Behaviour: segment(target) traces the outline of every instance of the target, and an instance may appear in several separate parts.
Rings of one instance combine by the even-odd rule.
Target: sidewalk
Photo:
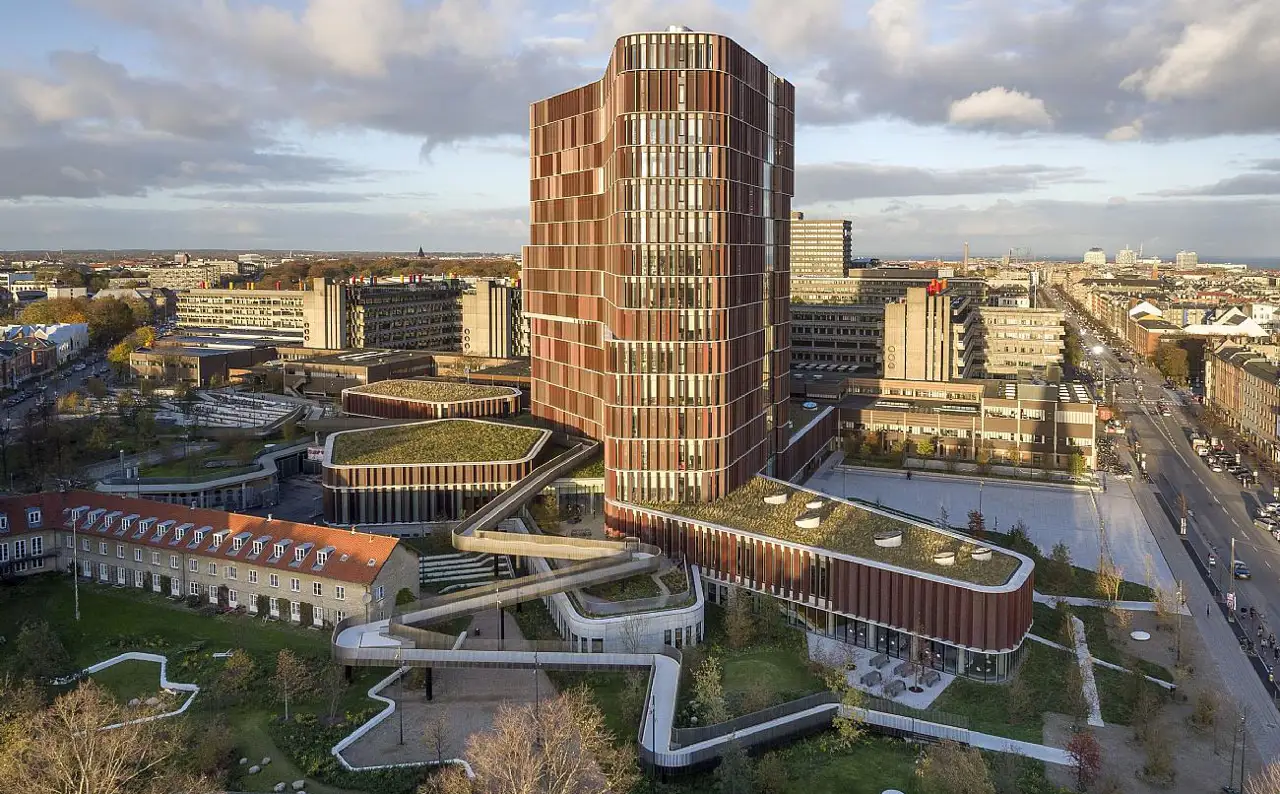
[[[1225,694],[1238,702],[1246,710],[1248,731],[1256,749],[1265,760],[1280,757],[1280,715],[1267,688],[1259,678],[1248,659],[1240,650],[1239,642],[1219,609],[1212,610],[1212,615],[1206,615],[1200,605],[1216,602],[1207,585],[1183,548],[1181,542],[1172,531],[1155,531],[1154,534],[1175,577],[1183,583],[1184,592],[1191,616],[1205,642]],[[1167,519],[1149,488],[1131,488],[1148,521],[1167,523]]]

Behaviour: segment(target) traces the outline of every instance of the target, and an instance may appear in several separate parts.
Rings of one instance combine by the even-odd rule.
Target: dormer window
[[[295,560],[301,562],[305,557],[307,553],[307,549],[301,547],[296,549],[295,550]]]
[[[285,545],[282,543],[276,543],[273,547],[273,551],[272,556],[277,558],[283,556],[285,549]]]
[[[36,528],[41,526],[42,522],[42,512],[40,508],[27,508],[27,524],[29,528]]]
[[[175,528],[174,537],[174,542],[181,541],[185,534],[186,529],[191,525],[185,524]]]
[[[138,535],[142,536],[148,533],[152,527],[156,525],[156,518],[151,517],[140,520],[138,528]]]
[[[324,566],[327,561],[328,553],[324,550],[317,552],[316,559],[316,566],[320,567]]]
[[[9,530],[7,515],[3,514],[0,514],[0,532],[8,532]]]
[[[224,530],[220,530],[212,534],[212,544],[209,550],[216,550],[223,542],[228,534],[228,531]]]
[[[243,547],[244,543],[244,539],[239,537],[232,538],[232,551],[239,551]]]
[[[255,540],[252,545],[252,554],[256,556],[262,554],[264,542],[260,540]]]
[[[203,542],[205,533],[203,529],[199,529],[194,532],[193,541],[194,543],[199,544]]]

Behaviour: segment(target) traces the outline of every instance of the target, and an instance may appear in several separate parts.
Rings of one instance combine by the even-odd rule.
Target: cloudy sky
[[[1044,255],[1075,255],[1094,244],[1113,251],[1127,243],[1169,257],[1182,247],[1220,258],[1280,257],[1280,2],[1271,0],[259,0],[0,0],[0,248],[184,247],[517,251],[526,234],[528,102],[598,78],[613,39],[624,33],[679,24],[731,34],[797,86],[797,207],[816,217],[851,217],[860,255],[958,254],[965,239],[976,253],[999,253],[1017,245]]]

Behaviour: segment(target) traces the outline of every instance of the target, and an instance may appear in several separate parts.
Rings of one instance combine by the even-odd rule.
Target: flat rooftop
[[[423,402],[440,403],[512,396],[518,394],[517,390],[509,387],[481,385],[435,380],[405,379],[392,379],[346,389],[350,393],[371,395]]]
[[[489,462],[520,460],[536,452],[550,436],[550,431],[499,423],[466,419],[445,419],[390,427],[345,431],[332,436],[330,464],[342,466],[369,465],[422,465]]]
[[[980,544],[966,537],[913,523],[838,500],[826,495],[762,477],[756,478],[720,500],[702,503],[635,503],[640,507],[647,507],[698,521],[793,543],[825,549],[863,559],[874,564],[884,564],[940,578],[982,586],[998,587],[1009,582],[1024,563],[1022,559],[997,548],[992,549],[991,558],[984,561],[974,560],[970,555]],[[875,534],[896,530],[902,533],[901,546],[885,547],[875,544]],[[796,520],[806,516],[817,516],[821,523],[815,528],[807,529],[796,526]],[[935,563],[935,554],[952,551],[956,556],[952,565]],[[767,504],[764,497],[783,495],[787,500],[780,504]],[[810,508],[807,504],[821,501],[820,507]]]
[[[789,404],[789,416],[792,424],[790,436],[794,438],[824,411],[827,407],[831,407],[832,403],[800,400],[791,400]],[[817,406],[811,409],[805,406]]]
[[[292,363],[305,364],[309,363],[318,364],[356,366],[371,366],[409,362],[425,358],[431,358],[432,354],[426,351],[412,351],[368,348],[370,349],[352,349],[322,354],[298,360]]]

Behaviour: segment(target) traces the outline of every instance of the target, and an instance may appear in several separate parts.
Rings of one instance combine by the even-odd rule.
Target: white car
[[[1216,473],[1220,473],[1224,471],[1223,467],[1219,462],[1214,461],[1209,464],[1210,470]]]

